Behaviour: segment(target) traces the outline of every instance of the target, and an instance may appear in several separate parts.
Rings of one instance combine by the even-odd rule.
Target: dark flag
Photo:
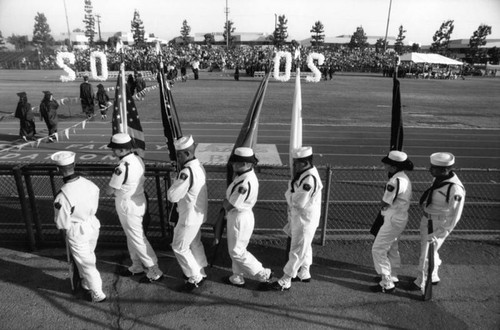
[[[258,88],[253,100],[246,118],[231,152],[230,157],[234,154],[236,148],[243,147],[249,147],[254,149],[257,141],[258,131],[258,124],[261,110],[270,75],[270,72],[265,75]],[[215,248],[210,262],[210,266],[213,266],[220,245],[220,241],[225,225],[225,209],[221,207],[218,217],[214,226],[214,236]],[[231,183],[233,178],[233,170],[229,160],[226,166],[227,170],[227,174],[226,178],[228,187]]]
[[[182,133],[179,119],[169,84],[165,79],[164,68],[161,53],[160,45],[157,43],[156,48],[156,52],[159,57],[159,69],[157,78],[159,86],[160,100],[160,107],[164,134],[169,152],[170,161],[177,162],[176,152],[175,148],[174,141],[182,137]],[[168,218],[169,226],[169,236],[173,239],[173,231],[179,216],[176,203],[172,204],[167,200],[167,205],[170,205],[170,210]],[[177,164],[177,169],[179,172],[179,165]]]
[[[403,146],[403,124],[402,119],[401,104],[400,83],[395,74],[393,80],[393,91],[392,110],[391,125],[391,129],[390,150],[396,150],[401,151]]]
[[[120,70],[117,81],[115,93],[115,97],[112,120],[112,134],[121,133],[126,133],[130,135],[135,146],[138,150],[140,156],[144,156],[145,146],[145,139],[135,103],[129,90],[124,83],[124,79],[122,79],[124,73]]]
[[[393,95],[392,104],[391,125],[390,150],[396,150],[401,151],[403,147],[403,126],[401,106],[401,102],[400,83],[397,77],[397,65],[396,68],[393,79]],[[380,229],[384,222],[384,217],[379,212],[369,232],[376,237]]]
[[[235,149],[241,147],[248,147],[253,149],[256,145],[258,133],[258,123],[261,110],[270,75],[268,72],[264,77],[259,86],[253,100],[246,118],[242,126],[239,134],[231,152],[230,157],[234,154]],[[227,185],[231,184],[233,174],[231,165],[228,161],[227,166]]]

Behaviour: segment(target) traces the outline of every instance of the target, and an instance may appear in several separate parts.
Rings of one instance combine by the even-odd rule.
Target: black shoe
[[[278,281],[274,282],[269,284],[269,288],[272,290],[279,291],[287,291],[291,288],[290,287],[286,287],[281,285]]]
[[[242,288],[246,285],[244,283],[242,284],[236,284],[231,282],[230,280],[230,276],[227,276],[222,279],[222,281],[223,283],[231,285],[237,287]]]
[[[302,279],[297,276],[297,277],[292,278],[291,281],[294,282],[300,282],[309,283],[311,280],[311,278],[306,279]]]
[[[198,288],[203,285],[204,281],[204,279],[203,279],[197,283],[186,282],[183,286],[181,290],[183,292],[191,292],[197,288]]]
[[[150,278],[146,276],[144,276],[138,281],[141,283],[147,284],[156,282],[160,282],[163,278],[163,275],[160,275],[158,278],[154,279]]]
[[[432,285],[438,285],[439,283],[439,281],[434,281],[433,280]]]
[[[270,281],[274,276],[274,272],[271,268],[270,270],[270,274],[266,281],[268,284]]]
[[[143,275],[146,273],[143,271],[138,273],[134,273],[129,270],[130,269],[124,269],[126,270],[121,270],[119,273],[120,276],[126,277],[130,277],[139,275]]]
[[[370,286],[370,290],[373,292],[380,292],[388,294],[392,294],[395,290],[395,287],[390,289],[386,289],[379,285],[374,285],[376,286]]]
[[[413,282],[408,283],[410,284],[404,286],[403,289],[405,289],[407,291],[421,291],[421,289],[418,285]]]

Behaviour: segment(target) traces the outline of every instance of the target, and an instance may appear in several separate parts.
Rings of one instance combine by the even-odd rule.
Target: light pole
[[[384,43],[384,53],[385,53],[387,45],[387,40],[388,30],[390,18],[391,8],[392,4],[392,0],[390,0],[390,2],[388,14],[386,29]]]
[[[226,49],[229,49],[229,33],[228,16],[229,11],[228,4],[228,0],[226,0],[225,15],[226,13]]]
[[[95,17],[97,18],[98,28],[99,38],[99,42],[103,41],[102,40],[101,36],[100,21],[101,23],[100,18],[101,18],[100,14],[96,14]]]
[[[68,35],[69,44],[70,48],[72,47],[71,36],[69,25],[68,15],[67,14],[66,2],[67,1],[63,0],[65,11],[66,21],[67,25]]]

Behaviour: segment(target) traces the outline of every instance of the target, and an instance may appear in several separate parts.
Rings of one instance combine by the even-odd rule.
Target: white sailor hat
[[[300,147],[293,149],[292,154],[292,158],[295,159],[300,159],[309,157],[313,155],[312,147],[308,146],[302,146],[304,147]]]
[[[133,149],[133,146],[131,138],[128,134],[124,133],[117,133],[112,136],[111,141],[108,145],[108,148],[117,149]]]
[[[194,139],[193,141],[192,135],[188,135],[190,136],[184,136],[174,141],[174,145],[176,150],[184,150],[190,147],[194,144]]]
[[[430,157],[430,161],[431,165],[437,166],[444,167],[452,166],[455,162],[455,158],[453,154],[446,152],[440,152],[436,153],[433,153]]]
[[[407,170],[413,170],[414,165],[413,164],[408,158],[407,154],[404,152],[396,150],[391,150],[388,155],[384,157],[381,161],[386,164],[398,167]]]
[[[70,151],[60,151],[51,155],[51,159],[59,166],[66,166],[74,163],[75,159],[75,153]]]
[[[257,164],[258,160],[255,156],[252,148],[246,147],[240,147],[235,149],[233,154],[230,156],[229,161],[232,162],[243,162]]]

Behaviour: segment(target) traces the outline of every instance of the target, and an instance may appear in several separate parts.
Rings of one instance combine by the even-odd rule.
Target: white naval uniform
[[[146,199],[144,194],[145,168],[144,164],[141,158],[133,153],[123,156],[114,171],[110,181],[109,186],[115,189],[115,206],[119,219],[127,238],[127,244],[132,262],[131,272],[142,272],[143,266],[147,268],[157,265],[158,259],[148,240],[145,235],[142,223],[146,208]]]
[[[291,242],[288,262],[283,269],[284,273],[290,278],[296,277],[300,268],[299,278],[306,280],[310,278],[309,269],[312,262],[312,242],[317,228],[319,224],[321,212],[322,182],[315,166],[302,172],[296,180],[289,181],[288,188],[285,195],[289,210],[289,219],[291,235]]]
[[[398,247],[399,237],[406,227],[408,220],[408,212],[410,205],[412,193],[412,184],[408,177],[404,171],[399,171],[392,176],[386,185],[382,201],[389,205],[380,212],[384,218],[384,222],[379,231],[372,246],[372,256],[376,272],[382,276],[382,280],[379,284],[386,289],[390,289],[394,287],[394,279],[397,278],[398,271],[401,266],[401,260]]]
[[[96,216],[99,200],[99,188],[92,182],[82,177],[76,177],[76,179],[69,181],[62,186],[54,201],[55,221],[57,228],[66,230],[66,235],[69,247],[83,281],[84,288],[89,289],[103,296],[102,287],[102,279],[96,267],[96,257],[94,253],[99,234],[100,223]]]
[[[438,270],[442,262],[438,252],[445,240],[455,227],[461,218],[465,200],[465,188],[455,173],[451,178],[444,180],[442,186],[432,191],[432,201],[428,206],[425,200],[423,206],[424,215],[422,216],[420,225],[421,241],[421,253],[419,263],[419,273],[415,283],[423,289],[426,281],[428,260],[427,256],[428,248],[428,218],[432,219],[433,225],[433,235],[436,239],[434,246],[434,267],[432,275],[432,282],[439,282]]]
[[[207,266],[207,261],[203,245],[201,241],[201,225],[206,221],[208,204],[208,198],[206,182],[206,173],[202,165],[198,159],[192,159],[186,163],[179,173],[177,178],[167,192],[167,197],[170,202],[178,204],[179,219],[174,231],[172,246],[173,250],[185,276],[189,278],[193,283],[199,282],[205,275],[200,272]]]
[[[227,231],[228,251],[232,261],[232,266],[233,276],[237,276],[242,279],[245,274],[254,277],[265,270],[262,265],[247,249],[248,244],[254,229],[255,220],[252,208],[257,201],[259,185],[258,180],[253,169],[251,169],[234,178],[233,182],[229,185],[226,191],[226,198],[234,208],[227,212]]]

